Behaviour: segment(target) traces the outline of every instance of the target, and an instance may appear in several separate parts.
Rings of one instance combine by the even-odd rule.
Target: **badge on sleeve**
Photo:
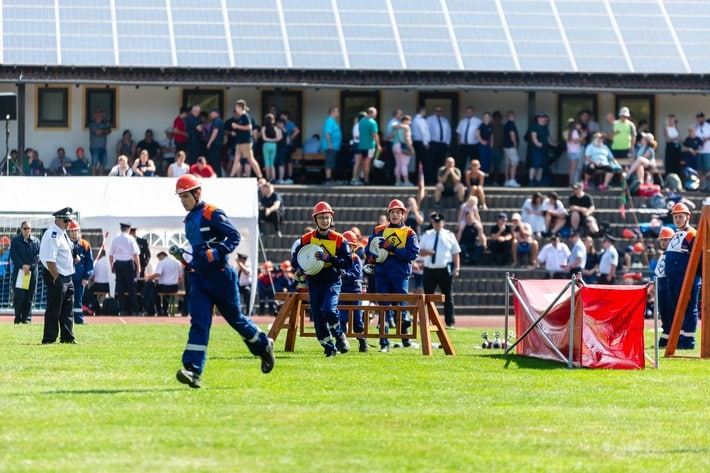
[[[51,238],[56,238],[57,234],[56,230],[55,232],[54,230],[51,234]]]

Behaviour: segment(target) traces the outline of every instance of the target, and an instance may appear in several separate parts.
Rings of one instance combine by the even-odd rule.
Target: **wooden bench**
[[[455,350],[442,323],[435,303],[444,301],[444,296],[440,294],[356,294],[349,293],[340,295],[338,309],[348,311],[348,328],[347,337],[364,338],[379,338],[416,339],[421,336],[421,348],[423,355],[432,356],[431,331],[436,334],[446,355],[455,356]],[[316,337],[312,324],[306,327],[307,313],[310,309],[308,293],[276,293],[275,299],[284,301],[268,334],[269,338],[276,340],[282,328],[287,328],[285,351],[293,353],[297,335],[304,337]],[[370,331],[369,323],[365,323],[364,333],[356,333],[352,332],[354,312],[360,310],[378,313],[380,318],[379,328],[375,331]],[[393,311],[395,315],[395,333],[387,333],[387,324],[384,322],[386,311]],[[402,333],[402,316],[405,311],[410,312],[412,333]],[[357,305],[352,302],[367,302],[371,305]],[[389,303],[401,303],[395,306]]]
[[[303,174],[304,179],[308,182],[312,180],[313,182],[320,183],[324,181],[325,157],[325,153],[303,153],[301,149],[294,151],[292,156],[292,160],[295,170],[300,170]]]
[[[183,290],[179,290],[173,293],[157,292],[156,295],[157,298],[166,297],[168,298],[168,316],[175,316],[177,307],[177,301],[180,297],[184,298],[187,293]]]

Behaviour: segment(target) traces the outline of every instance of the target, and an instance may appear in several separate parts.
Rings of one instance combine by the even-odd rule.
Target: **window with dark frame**
[[[223,118],[225,114],[224,99],[224,91],[220,89],[182,89],[182,103],[184,106],[191,107],[194,105],[200,105],[202,111],[208,112],[211,108],[217,108]]]
[[[355,119],[360,111],[364,112],[370,107],[375,107],[378,111],[378,118],[377,116],[378,126],[381,122],[382,112],[380,104],[380,93],[376,91],[349,91],[347,90],[340,93],[340,124],[344,140],[348,143],[352,138],[352,132]],[[380,124],[380,131],[382,127]]]
[[[302,91],[296,91],[277,89],[261,91],[261,116],[251,116],[259,124],[263,123],[264,114],[271,113],[273,107],[277,114],[286,110],[289,114],[289,118],[302,132],[295,138],[295,147],[301,147],[303,140],[310,137],[303,137],[303,95]],[[278,120],[278,114],[274,117]]]
[[[85,91],[84,127],[88,128],[90,123],[94,118],[95,111],[103,110],[106,122],[109,122],[111,129],[117,129],[118,113],[116,95],[116,88],[111,87],[97,88],[91,88],[87,87]]]
[[[69,87],[41,87],[37,89],[37,128],[69,128]]]

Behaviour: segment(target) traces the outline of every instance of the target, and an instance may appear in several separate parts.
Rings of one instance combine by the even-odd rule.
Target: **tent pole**
[[[654,288],[654,344],[655,364],[655,368],[658,369],[659,367],[659,358],[658,333],[659,311],[659,294],[658,290],[657,279],[655,279],[653,284]]]
[[[567,363],[569,369],[571,369],[573,364],[574,336],[574,327],[575,305],[575,292],[576,288],[575,281],[575,277],[576,276],[572,275],[570,283],[571,297],[570,303],[569,338],[569,355]]]
[[[506,349],[505,353],[507,356],[508,352],[507,350],[508,344],[508,334],[510,305],[509,301],[510,297],[510,290],[508,284],[510,280],[510,273],[506,271],[505,277],[506,283],[505,288],[506,286],[505,297],[505,314],[504,331],[503,335],[505,340],[504,345]]]

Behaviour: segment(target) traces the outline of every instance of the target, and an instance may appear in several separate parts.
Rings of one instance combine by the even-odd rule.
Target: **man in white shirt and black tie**
[[[442,107],[437,105],[434,110],[434,115],[429,116],[426,120],[429,127],[429,131],[431,140],[429,144],[429,150],[424,160],[424,170],[425,180],[427,185],[434,185],[437,181],[437,171],[443,165],[448,153],[448,149],[451,141],[451,127],[448,119],[444,116]]]
[[[458,124],[456,131],[458,138],[458,155],[456,159],[456,164],[463,176],[468,167],[467,164],[471,160],[478,159],[478,138],[476,132],[481,124],[481,120],[474,115],[474,108],[471,106],[466,106],[465,115]]]
[[[420,239],[420,256],[424,257],[424,263],[423,284],[425,293],[432,294],[438,287],[445,298],[444,305],[445,322],[448,328],[454,328],[455,324],[454,305],[454,300],[452,292],[453,278],[458,277],[460,269],[460,254],[461,250],[454,234],[444,227],[445,222],[444,215],[435,212],[431,217],[432,229],[425,232]]]

